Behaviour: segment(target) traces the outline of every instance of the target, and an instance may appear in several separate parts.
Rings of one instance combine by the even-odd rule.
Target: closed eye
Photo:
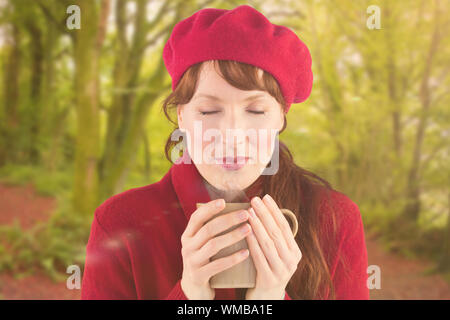
[[[200,111],[199,110],[200,114],[204,115],[208,115],[217,113],[220,111],[210,111],[204,112]]]
[[[265,114],[265,112],[263,111],[255,111],[249,110],[248,112],[255,114]]]
[[[209,115],[218,113],[221,111],[200,111],[198,112],[202,115]],[[250,110],[246,110],[250,113],[259,115],[263,115],[266,113],[263,111],[258,111]]]

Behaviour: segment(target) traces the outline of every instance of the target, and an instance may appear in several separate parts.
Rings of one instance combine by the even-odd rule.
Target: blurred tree
[[[39,136],[38,143],[42,165],[50,172],[57,170],[63,161],[63,154],[62,141],[65,136],[65,128],[67,127],[68,115],[74,105],[72,102],[74,94],[65,94],[65,100],[62,105],[58,96],[63,91],[64,85],[61,81],[57,81],[61,79],[62,68],[57,66],[62,64],[69,54],[69,44],[62,41],[66,37],[72,38],[73,36],[66,27],[66,21],[67,17],[66,10],[70,2],[65,0],[54,2],[40,0],[36,0],[33,4],[40,11],[35,13],[43,18],[41,28],[43,48],[42,56],[42,85],[39,108],[37,115],[39,119]]]
[[[102,0],[100,5],[97,1],[87,0],[79,0],[78,4],[82,14],[82,27],[75,33],[74,40],[75,85],[77,112],[77,140],[75,160],[75,168],[73,200],[75,209],[84,214],[91,215],[98,203],[99,182],[98,171],[98,163],[100,154],[99,89],[100,54],[106,30],[110,4],[110,0]]]
[[[5,31],[4,54],[4,62],[2,63],[3,73],[3,99],[4,119],[0,128],[0,166],[5,164],[10,161],[15,161],[17,158],[16,149],[14,145],[14,137],[18,135],[19,129],[19,80],[22,56],[20,47],[21,45],[22,33],[18,25],[17,9],[12,5],[8,5],[4,9],[2,20],[9,22],[9,28]]]
[[[436,0],[433,3],[434,11],[432,19],[433,23],[433,27],[425,59],[425,64],[422,73],[419,92],[419,97],[421,106],[418,125],[416,131],[416,136],[414,144],[412,162],[409,169],[408,176],[408,181],[406,193],[407,199],[407,204],[403,210],[403,214],[407,220],[416,223],[419,216],[421,203],[420,200],[420,186],[419,173],[421,160],[423,157],[422,149],[427,128],[429,124],[429,117],[430,109],[434,104],[432,97],[432,89],[430,83],[431,79],[436,68],[436,56],[440,47],[444,34],[442,28],[440,1]]]
[[[165,1],[152,21],[147,21],[147,10],[148,0],[137,0],[133,24],[133,33],[128,42],[126,31],[129,24],[127,20],[127,5],[129,1],[123,0],[116,3],[115,17],[116,29],[115,58],[113,75],[114,97],[111,105],[108,109],[108,121],[104,151],[100,163],[100,172],[102,183],[101,199],[104,199],[122,190],[128,171],[136,153],[136,148],[142,137],[142,132],[148,111],[153,101],[167,86],[162,80],[164,76],[164,66],[161,59],[156,71],[146,79],[141,79],[140,75],[144,54],[147,47],[155,43],[161,36],[166,36],[173,25],[171,23],[166,26],[161,27],[163,18],[174,9],[177,4],[179,8],[187,3]],[[137,94],[137,88],[140,84],[145,86],[145,93]],[[149,32],[153,34],[152,39],[148,39]]]
[[[41,0],[30,2],[26,0],[4,2],[1,21],[6,37],[7,46],[2,60],[5,67],[2,75],[4,102],[4,118],[0,127],[0,162],[3,166],[7,163],[31,164],[35,166],[42,165],[52,170],[56,169],[61,152],[60,141],[62,136],[60,127],[64,120],[70,108],[71,104],[64,104],[63,112],[57,108],[56,96],[63,86],[54,87],[55,67],[67,49],[63,47],[60,53],[56,52],[61,46],[59,41],[64,30],[60,24],[56,24],[53,19],[64,17],[65,9],[60,2],[45,2],[45,6]]]
[[[25,29],[29,32],[30,61],[31,68],[30,75],[30,92],[29,96],[32,103],[30,110],[30,137],[28,146],[29,161],[33,164],[38,164],[40,157],[39,147],[40,147],[39,139],[43,116],[42,109],[43,84],[44,70],[44,43],[43,28],[38,9],[35,5],[28,6],[21,8],[21,12],[24,16],[24,21]]]
[[[130,169],[135,160],[138,147],[142,139],[148,113],[156,100],[171,87],[170,82],[165,81],[167,73],[161,53],[152,73],[148,75],[142,75],[142,65],[146,50],[161,41],[166,42],[174,25],[197,10],[214,3],[221,3],[208,0],[199,2],[191,0],[187,1],[163,1],[153,18],[149,21],[146,14],[149,4],[147,0],[137,0],[133,20],[128,19],[127,6],[131,1],[123,0],[117,2],[115,13],[115,23],[116,29],[114,67],[113,76],[114,98],[107,109],[108,117],[104,151],[100,162],[101,200],[122,191]],[[128,39],[126,32],[130,23],[133,25],[132,32]]]

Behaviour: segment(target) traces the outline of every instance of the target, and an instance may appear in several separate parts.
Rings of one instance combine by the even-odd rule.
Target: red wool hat
[[[307,99],[312,89],[313,77],[311,66],[311,55],[307,47],[292,30],[286,27],[273,24],[261,13],[249,5],[241,5],[231,10],[207,8],[198,11],[191,16],[177,23],[163,49],[163,57],[165,65],[172,79],[172,90],[174,90],[183,74],[190,66],[199,62],[211,60],[232,60],[249,64],[256,66],[270,73],[278,81],[289,110],[291,103],[300,103]]]

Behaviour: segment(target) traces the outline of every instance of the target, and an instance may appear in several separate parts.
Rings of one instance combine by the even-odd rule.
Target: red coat
[[[161,181],[145,186],[131,189],[111,197],[96,209],[86,250],[86,258],[81,291],[81,299],[187,299],[181,288],[180,284],[183,268],[180,238],[186,227],[190,216],[195,210],[197,202],[207,202],[211,200],[202,178],[194,164],[173,164]],[[350,272],[345,275],[344,268],[334,257],[328,262],[336,292],[337,299],[369,299],[369,292],[366,284],[367,276],[367,254],[362,219],[357,205],[341,192],[333,191],[333,207],[345,221],[339,229],[337,252],[332,252],[332,257],[342,254]],[[215,299],[234,300],[239,296],[236,289],[216,289]],[[320,214],[327,216],[327,206],[322,206]],[[256,194],[254,188],[247,191],[248,198]],[[285,299],[291,299],[286,292]]]

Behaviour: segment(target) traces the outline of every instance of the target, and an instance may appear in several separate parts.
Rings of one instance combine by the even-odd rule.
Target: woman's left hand
[[[289,224],[278,206],[271,196],[267,194],[262,200],[258,197],[254,197],[251,202],[250,215],[249,221],[253,232],[247,238],[250,253],[256,268],[256,283],[254,288],[247,289],[246,296],[246,300],[259,300],[264,299],[271,300],[284,299],[286,286],[296,270],[301,259],[302,255],[293,235]]]

